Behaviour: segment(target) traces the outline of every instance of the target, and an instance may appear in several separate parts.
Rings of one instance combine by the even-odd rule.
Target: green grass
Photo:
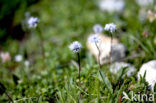
[[[41,53],[40,40],[38,36],[38,32],[34,30],[30,31],[26,34],[28,36],[22,41],[18,41],[10,39],[7,40],[2,49],[5,51],[9,51],[13,58],[16,54],[21,54],[25,57],[24,60],[28,59],[31,63],[29,67],[24,67],[24,61],[19,63],[14,62],[13,60],[9,62],[4,64],[0,63],[0,82],[4,84],[6,88],[7,93],[12,97],[12,99],[18,103],[30,103],[38,101],[40,103],[45,103],[51,100],[57,103],[78,103],[78,101],[85,103],[117,103],[119,98],[123,91],[130,94],[130,90],[134,91],[136,93],[140,92],[145,93],[150,93],[151,91],[147,90],[147,83],[143,80],[139,82],[137,80],[137,73],[131,77],[127,77],[121,78],[124,73],[118,73],[122,75],[115,75],[110,73],[109,69],[109,65],[103,65],[102,71],[105,81],[100,77],[98,72],[99,68],[97,63],[94,57],[92,57],[86,47],[86,41],[89,34],[93,32],[92,28],[94,24],[100,24],[104,26],[107,23],[113,22],[117,25],[118,29],[115,36],[119,38],[121,42],[127,47],[128,52],[127,56],[131,56],[135,53],[139,54],[143,53],[146,55],[125,61],[132,64],[136,67],[138,71],[142,63],[146,62],[150,60],[156,59],[156,44],[154,43],[156,30],[156,20],[151,24],[148,20],[140,21],[138,17],[139,15],[139,9],[142,9],[132,0],[126,0],[126,7],[124,13],[114,13],[100,12],[95,0],[42,0],[34,5],[26,9],[21,9],[16,12],[14,20],[16,24],[20,23],[24,16],[24,12],[30,11],[33,16],[37,16],[40,20],[39,27],[44,38],[44,47],[46,56],[43,60]],[[76,59],[77,61],[76,55],[69,50],[68,45],[75,40],[79,40],[83,44],[83,48],[80,53],[81,57],[82,68],[81,77],[81,85],[79,85],[78,78],[78,69]],[[0,103],[4,103],[8,102],[8,97],[4,94],[0,96]],[[151,35],[146,39],[142,34],[144,30],[148,31]],[[13,75],[18,76],[18,84],[15,84],[16,80],[13,80]],[[133,85],[136,87],[129,89]],[[127,103],[127,101],[125,100],[122,102]],[[127,31],[122,31],[125,29]]]

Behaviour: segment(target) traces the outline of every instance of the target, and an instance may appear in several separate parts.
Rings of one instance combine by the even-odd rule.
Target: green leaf
[[[105,74],[104,71],[100,70],[99,69],[100,76],[105,84],[106,84],[106,86],[109,90],[112,94],[113,92],[113,90],[111,82],[109,80]],[[101,79],[100,78],[100,80],[101,80]]]
[[[154,94],[156,91],[156,83],[154,86]]]
[[[118,72],[118,77],[117,82],[119,82],[122,78],[125,73],[126,76],[125,72],[127,69],[127,67],[123,67],[125,68],[121,68]]]
[[[115,103],[118,103],[119,98],[122,93],[124,89],[125,84],[123,83],[120,89],[120,90],[117,91],[117,95],[116,98]]]
[[[13,80],[16,85],[18,84],[18,82],[19,78],[14,74],[13,75]]]
[[[131,35],[130,38],[134,40],[135,42],[139,44],[146,53],[151,54],[147,47],[137,38]]]

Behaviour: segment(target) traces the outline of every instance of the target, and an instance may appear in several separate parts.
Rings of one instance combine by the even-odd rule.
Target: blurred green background
[[[125,87],[119,88],[122,86],[114,86],[114,93],[112,94],[103,82],[102,83],[97,75],[97,66],[95,58],[91,56],[86,47],[86,41],[89,34],[93,32],[92,27],[96,24],[100,24],[103,26],[108,23],[112,22],[116,24],[118,29],[115,36],[127,47],[127,56],[130,56],[134,54],[144,54],[146,55],[126,61],[135,66],[139,71],[141,64],[148,61],[156,58],[156,21],[150,22],[146,17],[143,21],[139,19],[141,10],[144,9],[146,13],[149,9],[156,12],[155,2],[152,6],[145,7],[140,7],[135,0],[125,0],[125,7],[123,12],[104,12],[99,10],[98,4],[98,0],[0,0],[0,51],[5,51],[10,53],[12,59],[9,62],[0,64],[0,82],[6,86],[6,90],[14,100],[18,100],[22,98],[27,98],[29,99],[19,101],[19,103],[27,103],[36,102],[39,97],[39,103],[44,103],[48,102],[53,103],[57,102],[68,103],[76,103],[80,93],[84,94],[81,99],[83,103],[95,102],[96,101],[104,102],[105,99],[108,102],[117,101],[119,96],[119,92],[124,90],[126,91],[129,86],[134,85],[137,87],[133,90],[137,92],[140,90],[145,91],[146,84],[141,82],[141,85],[136,82],[137,80],[136,75],[127,79]],[[83,83],[81,88],[76,85],[78,80],[77,76],[76,57],[73,53],[68,50],[68,45],[75,40],[79,40],[83,45],[83,48],[81,52],[82,66],[82,78]],[[37,17],[41,20],[38,26],[43,37],[43,44],[46,58],[42,58],[40,39],[38,35],[38,31],[34,29],[30,30],[24,29],[22,24],[28,13],[32,16]],[[108,64],[103,68],[111,83],[115,85],[117,78],[108,71]],[[15,62],[14,57],[18,54],[23,55],[23,61],[19,63]],[[0,95],[0,102],[4,103],[9,101],[6,95]],[[30,61],[30,66],[26,67],[24,64],[25,59]],[[145,31],[149,34],[147,38],[144,35]],[[120,78],[122,83],[125,80]]]

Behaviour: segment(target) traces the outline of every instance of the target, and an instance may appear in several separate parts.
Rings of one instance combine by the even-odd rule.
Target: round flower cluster
[[[103,31],[103,27],[99,24],[97,24],[93,26],[93,31],[96,33],[101,33]]]
[[[74,41],[73,43],[69,45],[70,50],[74,52],[74,53],[78,53],[82,47],[82,46],[78,41]]]
[[[28,23],[28,27],[31,28],[36,28],[37,27],[37,23],[39,23],[39,19],[36,17],[30,17],[27,22]]]
[[[108,23],[110,24],[106,24],[104,30],[108,31],[112,33],[116,30],[116,25],[113,23]]]
[[[99,36],[96,34],[92,35],[88,38],[88,40],[89,42],[94,43],[98,43],[100,40]]]

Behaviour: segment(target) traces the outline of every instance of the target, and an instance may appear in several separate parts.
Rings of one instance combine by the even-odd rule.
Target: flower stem
[[[80,77],[81,67],[80,59],[80,55],[81,54],[77,53],[78,60],[79,72],[79,83],[81,83]]]
[[[43,44],[44,46],[44,40],[43,36],[39,27],[37,27],[38,33],[40,40],[41,51],[43,59],[45,58],[45,54],[43,53],[45,53],[44,48]]]
[[[110,55],[109,60],[110,66],[112,63],[111,57],[112,55],[112,49],[113,37],[112,33],[110,33],[111,35],[110,48]]]
[[[101,71],[102,67],[100,60],[101,52],[96,42],[95,44],[99,52],[98,54],[98,58],[99,70],[100,75],[103,81],[104,81],[104,79]]]
[[[45,56],[44,43],[44,38],[42,34],[41,29],[38,27],[37,26],[38,34],[40,41],[41,52],[43,63],[43,68],[45,68]]]
[[[98,54],[98,62],[100,69],[102,68],[100,60],[101,53],[99,48],[96,42],[95,44],[97,48],[99,53]]]
[[[5,92],[5,93],[11,102],[14,103],[13,99],[9,96],[7,92]]]

